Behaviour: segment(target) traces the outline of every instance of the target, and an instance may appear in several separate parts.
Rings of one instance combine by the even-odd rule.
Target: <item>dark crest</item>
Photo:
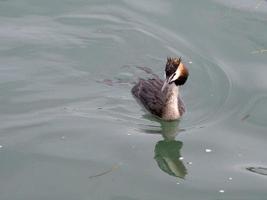
[[[166,66],[165,70],[166,76],[167,77],[171,76],[177,69],[180,64],[181,60],[181,56],[180,58],[172,58],[168,57],[167,60]]]

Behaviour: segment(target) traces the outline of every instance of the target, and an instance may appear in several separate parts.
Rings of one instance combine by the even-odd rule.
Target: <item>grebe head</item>
[[[188,77],[189,74],[187,69],[181,61],[181,57],[179,58],[167,58],[167,61],[165,69],[166,79],[161,90],[164,91],[164,90],[168,84],[176,83],[175,84],[176,86],[183,85],[186,81]]]

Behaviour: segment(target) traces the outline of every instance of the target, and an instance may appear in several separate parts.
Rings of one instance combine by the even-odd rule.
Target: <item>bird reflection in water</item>
[[[146,129],[145,131],[148,133],[152,134],[159,133],[163,136],[163,140],[158,141],[155,146],[154,153],[154,158],[156,161],[160,169],[166,173],[172,176],[177,177],[184,179],[187,173],[187,170],[181,158],[182,158],[180,151],[181,151],[183,144],[182,142],[175,139],[175,138],[181,130],[179,130],[179,122],[178,120],[174,121],[164,121],[153,118],[147,116],[145,117],[150,119],[148,120],[156,121],[160,123],[160,131],[158,130],[150,130]]]

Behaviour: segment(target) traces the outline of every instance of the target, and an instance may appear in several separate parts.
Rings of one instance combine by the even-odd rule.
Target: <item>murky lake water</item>
[[[0,0],[0,200],[61,199],[119,200],[196,199],[238,199],[242,200],[267,199],[267,156],[266,152],[267,132],[267,2],[263,0],[229,1],[218,0],[188,1],[159,1],[123,0],[119,1],[21,0]],[[189,69],[190,75],[188,82],[181,90],[187,109],[186,115],[178,122],[167,123],[158,121],[145,114],[130,94],[130,90],[134,82],[140,77],[149,77],[141,68],[147,67],[162,77],[167,56],[181,56]]]

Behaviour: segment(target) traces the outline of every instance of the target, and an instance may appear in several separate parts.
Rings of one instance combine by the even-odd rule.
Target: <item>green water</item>
[[[190,200],[200,199],[207,200],[267,200],[267,156],[266,152],[267,130],[267,2],[263,0],[227,1],[217,0],[189,1],[149,1],[67,0],[0,0],[0,200],[70,199],[81,200],[150,200],[173,199]],[[133,84],[139,77],[149,77],[141,68],[147,67],[162,77],[167,56],[181,56],[190,73],[188,81],[180,90],[187,109],[186,115],[178,122],[168,123],[159,121],[146,114],[131,96],[130,91]]]

